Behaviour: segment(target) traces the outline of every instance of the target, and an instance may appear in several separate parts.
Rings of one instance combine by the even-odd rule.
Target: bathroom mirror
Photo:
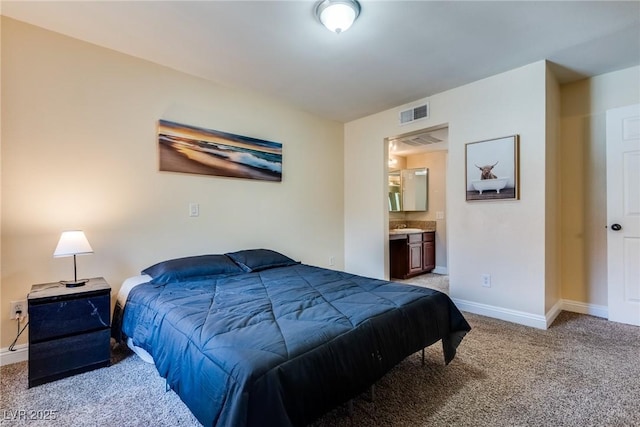
[[[428,205],[428,168],[417,168],[415,169],[405,169],[397,171],[389,172],[388,176],[389,180],[389,212],[414,211],[427,211]]]
[[[397,212],[402,211],[402,202],[401,179],[401,171],[397,171],[393,172],[389,172],[389,212]]]

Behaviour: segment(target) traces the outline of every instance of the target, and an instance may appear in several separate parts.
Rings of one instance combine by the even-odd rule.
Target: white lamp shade
[[[318,6],[316,13],[322,24],[330,30],[336,33],[340,33],[349,29],[359,14],[360,10],[359,2],[352,0],[326,0]]]
[[[65,231],[62,233],[53,255],[55,257],[63,257],[82,254],[87,254],[94,253],[83,231],[74,230],[72,231]]]

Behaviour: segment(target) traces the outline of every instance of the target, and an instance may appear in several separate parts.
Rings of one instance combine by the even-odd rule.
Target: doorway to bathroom
[[[398,228],[435,229],[435,268],[429,273],[403,280],[390,278],[389,258],[390,260],[388,240],[385,250],[386,271],[391,280],[437,288],[448,287],[448,263],[446,209],[446,196],[449,132],[448,125],[440,125],[386,138],[384,142],[386,151],[385,166],[389,183],[388,206],[385,213],[387,219],[386,224],[390,232]],[[422,195],[404,194],[412,190],[403,188],[397,178],[405,171],[421,171],[425,169],[428,177],[426,187],[426,206],[417,208],[408,202],[403,204],[403,200],[419,199]]]

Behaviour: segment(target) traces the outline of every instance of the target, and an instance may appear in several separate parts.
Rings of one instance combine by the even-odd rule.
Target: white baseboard
[[[560,300],[546,313],[545,317],[546,319],[546,328],[549,328],[563,309],[563,302],[564,301]]]
[[[16,351],[9,351],[8,347],[0,349],[0,366],[26,361],[28,360],[28,344],[19,344],[14,347]]]
[[[440,266],[436,266],[432,271],[432,273],[446,275],[448,275],[448,267]]]
[[[562,300],[562,310],[578,313],[590,315],[603,318],[608,319],[608,307],[599,305],[585,303],[576,301],[568,300]]]
[[[489,305],[460,299],[452,298],[453,301],[460,310],[499,319],[540,329],[547,329],[547,320],[545,316],[539,315],[535,315],[530,313],[499,307]]]
[[[476,302],[452,298],[457,307],[461,310],[502,320],[533,327],[540,329],[547,329],[563,310],[578,313],[592,315],[597,317],[608,318],[608,307],[574,301],[561,299],[543,316],[520,311],[493,306]]]

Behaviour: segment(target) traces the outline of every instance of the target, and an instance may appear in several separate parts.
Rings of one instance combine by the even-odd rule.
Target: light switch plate
[[[192,217],[198,217],[199,215],[199,204],[197,203],[190,203],[189,206],[189,216]]]

